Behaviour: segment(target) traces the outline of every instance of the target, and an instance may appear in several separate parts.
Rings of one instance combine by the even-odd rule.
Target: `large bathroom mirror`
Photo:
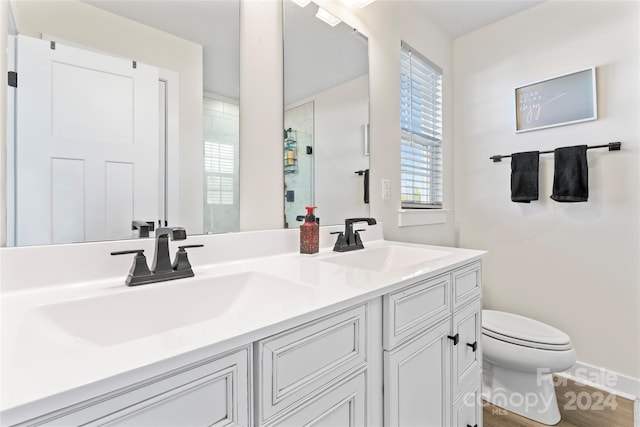
[[[7,245],[16,246],[124,239],[144,236],[146,222],[184,226],[189,234],[237,231],[239,222],[238,150],[239,138],[239,0],[14,0],[10,1],[9,43],[9,69],[18,72],[18,88],[8,92]]]
[[[346,217],[369,217],[368,171],[369,167],[368,146],[369,101],[368,44],[366,37],[345,23],[337,21],[329,23],[320,18],[323,12],[316,3],[284,0],[284,125],[283,140],[285,228],[298,228],[306,206],[313,205],[318,207],[316,213],[322,225],[342,224]]]

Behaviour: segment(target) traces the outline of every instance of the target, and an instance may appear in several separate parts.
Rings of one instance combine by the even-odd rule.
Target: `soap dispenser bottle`
[[[307,213],[304,222],[300,227],[300,254],[316,254],[319,250],[319,226],[316,220],[314,213],[315,206],[306,206]]]

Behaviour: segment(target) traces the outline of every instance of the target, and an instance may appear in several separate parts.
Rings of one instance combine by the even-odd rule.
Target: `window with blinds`
[[[402,208],[442,208],[443,193],[442,178],[442,70],[423,57],[403,42],[401,49],[401,204]]]
[[[204,152],[206,196],[206,203],[210,205],[232,205],[234,201],[234,147],[231,145],[205,141],[204,146]]]

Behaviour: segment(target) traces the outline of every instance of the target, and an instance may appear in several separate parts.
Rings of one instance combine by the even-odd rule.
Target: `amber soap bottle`
[[[300,254],[314,254],[319,252],[319,227],[313,210],[317,208],[313,206],[306,206],[307,213],[304,222],[300,227]]]

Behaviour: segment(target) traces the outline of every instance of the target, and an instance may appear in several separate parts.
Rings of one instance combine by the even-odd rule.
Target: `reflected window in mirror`
[[[204,233],[220,233],[238,231],[239,225],[239,107],[236,101],[211,94],[206,94],[204,100],[204,128],[205,198]]]
[[[285,226],[293,229],[301,224],[297,219],[305,214],[304,206],[319,206],[316,212],[322,225],[341,224],[347,217],[369,217],[369,207],[365,189],[365,172],[370,167],[367,146],[369,111],[368,44],[366,37],[342,21],[333,27],[315,16],[319,6],[311,2],[302,7],[292,0],[284,0],[284,135],[283,151]]]

